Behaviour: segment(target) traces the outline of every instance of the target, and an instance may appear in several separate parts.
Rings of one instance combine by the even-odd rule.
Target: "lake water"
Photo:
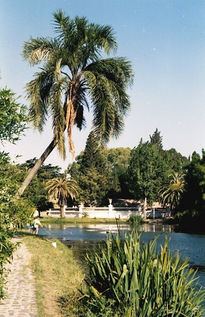
[[[173,227],[168,225],[154,224],[145,224],[140,227],[140,231],[142,231],[142,241],[148,241],[159,235],[158,241],[158,245],[163,244],[165,235],[167,233],[169,241],[169,248],[174,253],[178,252],[182,259],[189,258],[190,266],[197,270],[197,275],[200,284],[205,287],[205,235],[185,233],[175,233]],[[117,225],[102,224],[90,225],[79,225],[77,226],[69,224],[63,225],[49,224],[39,229],[39,234],[51,238],[58,238],[66,244],[70,246],[73,245],[81,246],[86,246],[86,243],[91,242],[99,241],[106,238],[109,232],[117,233]],[[120,230],[125,231],[129,230],[129,225],[120,225]]]

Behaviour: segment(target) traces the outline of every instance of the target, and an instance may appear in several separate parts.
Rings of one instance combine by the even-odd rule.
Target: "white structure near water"
[[[110,203],[108,207],[84,207],[83,205],[79,205],[79,207],[65,207],[65,215],[66,217],[75,218],[89,217],[90,218],[98,218],[123,219],[127,219],[132,215],[142,215],[141,210],[141,206],[135,207],[115,207]],[[61,211],[57,208],[53,208],[55,209],[50,209],[47,213],[48,216],[55,217],[59,217]]]

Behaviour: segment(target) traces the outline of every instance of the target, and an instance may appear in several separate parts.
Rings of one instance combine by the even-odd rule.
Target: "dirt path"
[[[31,269],[28,266],[30,258],[30,255],[25,245],[24,244],[20,244],[14,254],[12,262],[7,267],[10,271],[8,275],[6,289],[6,298],[0,301],[0,317],[7,317],[11,316],[16,317],[37,317],[37,311],[35,295],[34,277],[33,277]]]

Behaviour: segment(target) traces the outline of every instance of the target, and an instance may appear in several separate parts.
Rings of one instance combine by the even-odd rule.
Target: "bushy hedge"
[[[87,285],[87,289],[83,291],[84,296],[81,302],[84,308],[81,316],[98,317],[102,316],[144,317],[180,317],[184,316],[195,317],[203,316],[203,312],[202,303],[204,298],[205,292],[195,284],[195,275],[192,269],[189,268],[187,261],[181,262],[177,254],[174,258],[167,249],[167,240],[159,253],[156,246],[156,240],[150,242],[146,244],[140,242],[140,235],[133,231],[122,237],[119,233],[116,237],[110,235],[103,247],[86,256],[87,263],[89,270]]]

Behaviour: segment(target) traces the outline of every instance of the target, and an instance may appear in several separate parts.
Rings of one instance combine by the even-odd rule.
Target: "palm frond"
[[[56,39],[52,39],[40,37],[38,38],[31,38],[29,42],[25,42],[22,53],[24,58],[29,61],[30,65],[35,65],[42,61],[42,60],[46,60],[49,59],[59,44],[57,40]]]
[[[101,49],[103,49],[108,55],[112,49],[117,49],[117,44],[114,33],[112,27],[108,26],[109,25],[104,26],[98,25],[92,25],[94,29],[93,32],[95,34],[94,41],[95,45]]]
[[[132,76],[131,65],[126,60],[122,59],[107,59],[98,61],[88,66],[83,74],[83,75],[89,86],[93,107],[94,118],[93,121],[93,125],[96,131],[101,131],[102,138],[106,141],[108,141],[111,135],[117,137],[122,130],[124,124],[123,122],[123,118],[126,114],[130,106],[128,95],[126,94],[125,89],[128,83],[132,81]]]
[[[49,103],[52,114],[53,120],[53,127],[54,137],[55,137],[57,141],[57,145],[59,152],[64,159],[65,159],[66,154],[64,140],[65,121],[61,95],[61,91],[62,81],[58,80],[60,81],[54,83],[50,92]]]
[[[93,126],[95,127],[95,131],[99,133],[99,135],[101,135],[104,140],[108,141],[113,131],[114,125],[115,115],[115,111],[112,97],[110,89],[109,81],[103,76],[98,74],[97,79],[97,85],[95,85],[91,91],[91,95],[93,107]]]
[[[53,14],[54,20],[53,24],[54,26],[55,31],[59,34],[59,37],[63,37],[67,34],[69,33],[72,35],[74,27],[74,22],[67,16],[65,14],[62,10],[58,10]]]
[[[171,208],[176,208],[179,203],[181,196],[184,190],[184,182],[183,184],[184,179],[184,175],[180,173],[174,172],[173,173],[169,175],[170,184],[164,189],[163,187],[161,190],[161,199],[164,205],[166,205],[166,204],[171,206]]]
[[[53,79],[54,78],[43,72],[39,73],[36,73],[35,78],[35,79],[31,81],[27,84],[26,89],[27,98],[30,102],[29,111],[34,124],[34,127],[40,129],[38,130],[42,131],[44,124],[46,120],[48,111],[47,108],[48,97],[50,92],[50,88],[52,87]]]
[[[106,59],[102,59],[88,65],[85,69],[85,71],[97,72],[102,74],[102,73],[110,80],[114,82],[122,87],[126,87],[127,85],[132,83],[133,79],[133,75],[131,63],[124,58],[110,58]]]
[[[115,50],[117,48],[117,44],[112,28],[109,26],[101,26],[97,24],[90,24],[88,28],[87,29],[86,37],[84,43],[81,44],[81,51],[82,59],[81,57],[82,65],[81,63],[82,68],[85,68],[88,64],[90,62],[94,62],[98,60],[102,51],[103,51],[107,54],[109,54],[111,50]]]
[[[69,195],[72,199],[75,198],[79,190],[76,181],[72,179],[67,179],[66,177],[62,177],[60,178],[54,178],[48,181],[46,185],[46,188],[50,197],[58,200],[59,205],[64,204],[67,197],[68,199]]]

